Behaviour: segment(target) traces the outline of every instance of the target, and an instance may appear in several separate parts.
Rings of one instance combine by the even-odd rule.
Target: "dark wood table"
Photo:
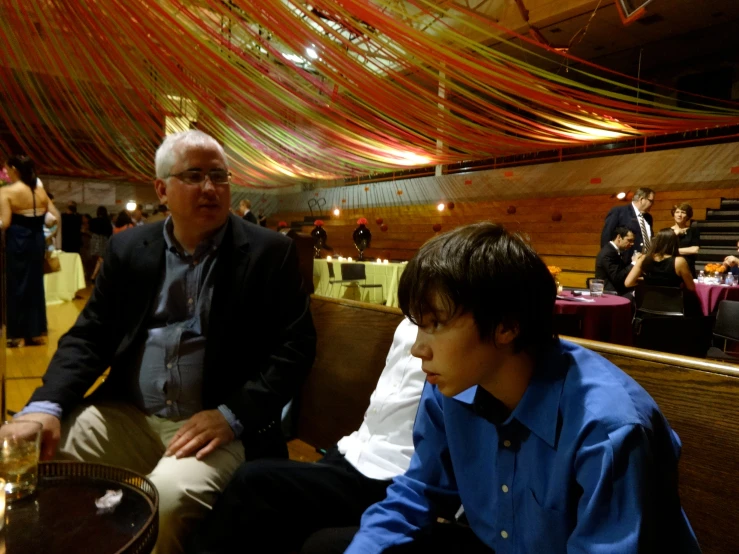
[[[2,535],[5,548],[0,547],[0,551],[10,554],[52,553],[59,554],[95,554],[150,553],[156,542],[158,530],[158,495],[155,487],[148,479],[128,470],[111,466],[78,462],[48,462],[39,464],[39,484],[35,494],[9,504],[6,510],[6,523]],[[103,496],[107,490],[123,490],[121,503],[113,511],[103,512],[96,507],[95,500]]]

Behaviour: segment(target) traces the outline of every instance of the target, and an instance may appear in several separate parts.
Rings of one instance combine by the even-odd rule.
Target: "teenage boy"
[[[403,272],[399,290],[400,309],[420,328],[411,353],[420,358],[427,378],[414,428],[415,452],[408,471],[394,480],[385,499],[367,509],[347,554],[390,552],[505,553],[564,553],[617,554],[662,552],[679,553],[701,552],[680,503],[676,477],[681,444],[651,397],[629,376],[597,354],[556,338],[552,325],[556,288],[545,264],[525,241],[494,224],[482,223],[462,227],[428,241]],[[461,502],[470,526],[438,522],[438,518],[452,519]]]

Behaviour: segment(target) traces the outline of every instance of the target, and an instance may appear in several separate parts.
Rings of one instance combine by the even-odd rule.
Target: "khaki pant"
[[[159,535],[153,554],[177,554],[182,552],[184,539],[198,519],[202,519],[211,508],[217,496],[225,487],[234,472],[244,460],[244,450],[240,440],[236,440],[216,450],[200,461],[193,456],[178,459],[173,456],[163,457],[167,445],[184,421],[174,421],[146,415],[134,407],[123,403],[101,403],[81,406],[64,419],[58,458],[104,463],[129,469],[148,477],[157,488],[159,495]]]

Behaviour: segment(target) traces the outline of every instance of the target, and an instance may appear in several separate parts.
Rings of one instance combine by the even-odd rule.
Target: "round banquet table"
[[[700,303],[702,313],[706,316],[713,315],[717,312],[719,303],[723,300],[728,300],[739,301],[739,286],[732,286],[717,284],[696,283],[696,294]]]
[[[582,296],[595,302],[582,302],[574,300],[565,300],[558,298],[555,304],[555,312],[559,314],[580,314],[583,319],[583,338],[593,340],[629,346],[633,344],[632,333],[632,307],[629,299],[614,295],[605,294],[600,297]],[[567,298],[573,298],[571,291],[564,291],[560,296]]]
[[[158,529],[158,494],[153,484],[147,479],[129,470],[101,464],[77,462],[41,462],[39,466],[38,488],[34,494],[8,504],[6,510],[5,528],[0,535],[0,552],[11,554],[26,554],[48,552],[63,554],[145,554],[151,552],[156,541]],[[95,500],[103,496],[107,490],[123,490],[121,502],[112,510],[104,512],[96,507]]]

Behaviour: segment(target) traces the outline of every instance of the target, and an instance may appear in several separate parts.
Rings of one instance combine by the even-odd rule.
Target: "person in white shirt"
[[[425,379],[420,360],[409,353],[416,338],[418,328],[405,318],[396,330],[385,366],[359,429],[341,440],[319,462],[311,463],[288,460],[261,460],[245,463],[237,471],[208,516],[193,534],[186,549],[187,554],[212,554],[251,550],[248,546],[235,550],[234,544],[269,545],[270,554],[296,552],[342,552],[350,543],[359,526],[362,513],[372,504],[385,498],[385,491],[394,478],[407,470],[414,451],[412,435],[414,421]]]

